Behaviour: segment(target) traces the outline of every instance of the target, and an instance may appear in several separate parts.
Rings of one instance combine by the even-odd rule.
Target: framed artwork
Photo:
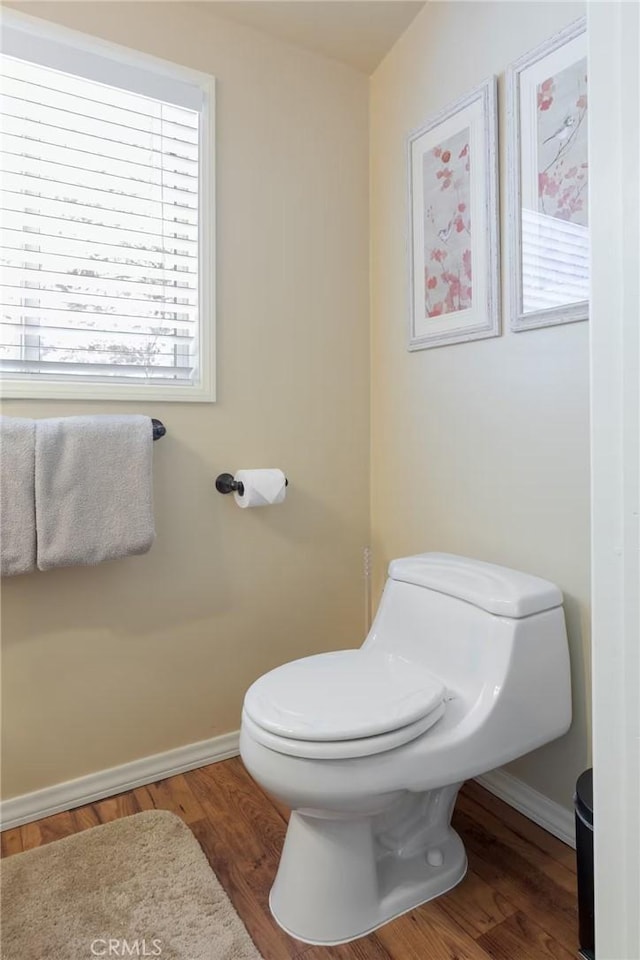
[[[497,109],[496,78],[492,77],[434,117],[427,124],[410,134],[408,140],[410,301],[409,351],[497,336],[500,332],[499,277],[497,134]]]
[[[589,288],[587,39],[584,17],[512,64],[507,72],[508,175],[508,244],[509,292],[511,328],[516,331],[588,319]]]

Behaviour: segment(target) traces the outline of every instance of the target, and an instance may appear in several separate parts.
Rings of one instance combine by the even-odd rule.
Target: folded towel
[[[30,419],[1,416],[0,421],[0,572],[2,576],[21,574],[35,569],[36,551],[36,535],[34,491],[35,445],[35,422]]]
[[[37,563],[40,570],[78,564],[91,564],[149,551],[155,537],[152,502],[152,423],[147,416],[80,416],[37,420],[35,451],[35,491],[37,534]]]

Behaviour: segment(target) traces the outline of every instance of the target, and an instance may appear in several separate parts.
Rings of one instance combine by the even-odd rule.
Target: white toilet
[[[451,889],[466,873],[466,850],[449,823],[461,783],[519,756],[567,732],[571,719],[569,660],[561,591],[549,581],[490,564],[451,555],[431,553],[392,561],[380,606],[368,637],[360,649],[321,654],[283,665],[255,681],[245,696],[240,741],[241,759],[257,782],[293,810],[269,904],[276,921],[291,935],[310,944],[332,945],[360,937],[393,918]]]

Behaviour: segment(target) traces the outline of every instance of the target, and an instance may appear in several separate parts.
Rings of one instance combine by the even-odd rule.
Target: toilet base
[[[270,896],[271,913],[279,926],[295,938],[314,945],[332,946],[362,937],[391,920],[447,892],[464,878],[468,866],[463,843],[449,824],[458,788],[458,784],[427,793],[406,795],[389,811],[379,816],[347,819],[327,818],[292,812],[279,869]]]

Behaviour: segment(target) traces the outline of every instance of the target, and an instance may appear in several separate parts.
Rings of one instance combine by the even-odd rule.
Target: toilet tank
[[[569,660],[561,591],[553,584],[537,577],[485,562],[442,553],[427,553],[392,561],[381,602],[364,647],[382,649],[422,664],[439,677],[449,689],[471,702],[489,689],[528,699],[530,695],[542,696],[542,686],[550,696],[570,702]]]

